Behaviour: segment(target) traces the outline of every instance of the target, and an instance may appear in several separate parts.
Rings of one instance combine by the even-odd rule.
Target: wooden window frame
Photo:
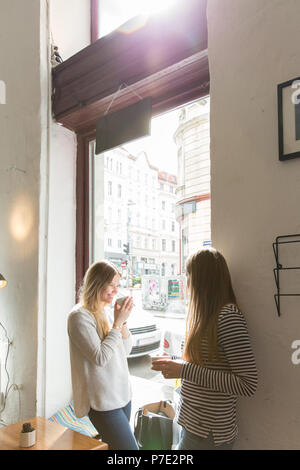
[[[153,117],[209,94],[209,72],[207,48],[207,31],[206,8],[207,0],[191,0],[184,4],[184,11],[171,14],[164,20],[154,20],[131,35],[122,36],[116,31],[98,40],[99,26],[99,9],[98,0],[91,0],[91,45],[87,47],[53,69],[53,85],[52,102],[53,116],[55,120],[76,133],[77,139],[76,212],[76,293],[79,288],[90,260],[89,233],[90,219],[90,142],[96,138],[96,122],[107,110],[122,83],[129,85],[123,89],[114,100],[109,112],[117,111],[138,101],[137,94],[143,97],[152,96],[153,108]],[[153,56],[153,51],[156,55],[155,61],[143,60]]]

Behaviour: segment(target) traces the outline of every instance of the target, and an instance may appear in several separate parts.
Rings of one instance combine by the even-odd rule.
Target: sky
[[[172,174],[177,174],[177,150],[178,150],[173,138],[175,132],[178,127],[179,121],[178,119],[179,115],[179,110],[177,109],[152,119],[151,124],[151,136],[147,137],[122,145],[125,148],[135,156],[140,151],[145,151],[151,164],[156,167],[161,171],[165,171]]]

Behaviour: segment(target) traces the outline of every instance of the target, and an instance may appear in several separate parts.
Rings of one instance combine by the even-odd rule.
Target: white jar
[[[19,445],[24,448],[33,446],[36,442],[36,430],[32,430],[31,432],[20,432],[20,438]]]

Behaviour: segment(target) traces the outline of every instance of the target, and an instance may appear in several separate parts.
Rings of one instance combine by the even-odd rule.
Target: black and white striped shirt
[[[179,404],[176,414],[176,421],[188,431],[205,439],[211,431],[216,446],[227,442],[231,442],[237,437],[236,407],[238,395],[250,396],[255,393],[257,386],[257,369],[249,338],[246,322],[242,314],[235,305],[226,305],[220,312],[218,320],[218,344],[219,354],[222,361],[208,361],[208,354],[207,343],[203,341],[203,352],[205,360],[205,367],[184,361],[181,374],[182,382]]]

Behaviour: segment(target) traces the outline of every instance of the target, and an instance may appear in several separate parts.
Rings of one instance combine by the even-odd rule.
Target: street
[[[165,312],[145,310],[142,307],[142,298],[140,289],[136,290],[133,289],[131,293],[134,299],[135,308],[149,314],[153,315],[155,323],[158,325],[162,332],[161,341],[161,354],[163,351],[165,345],[165,351],[169,351],[166,346],[170,345],[170,354],[174,353],[178,354],[182,338],[183,338],[185,330],[185,320],[183,315],[173,313],[168,311],[168,308]],[[174,380],[168,380],[164,379],[161,373],[156,371],[151,370],[151,356],[147,353],[146,355],[134,358],[129,358],[128,361],[129,368],[131,375],[172,386],[174,385]],[[174,352],[173,348],[177,349]]]

